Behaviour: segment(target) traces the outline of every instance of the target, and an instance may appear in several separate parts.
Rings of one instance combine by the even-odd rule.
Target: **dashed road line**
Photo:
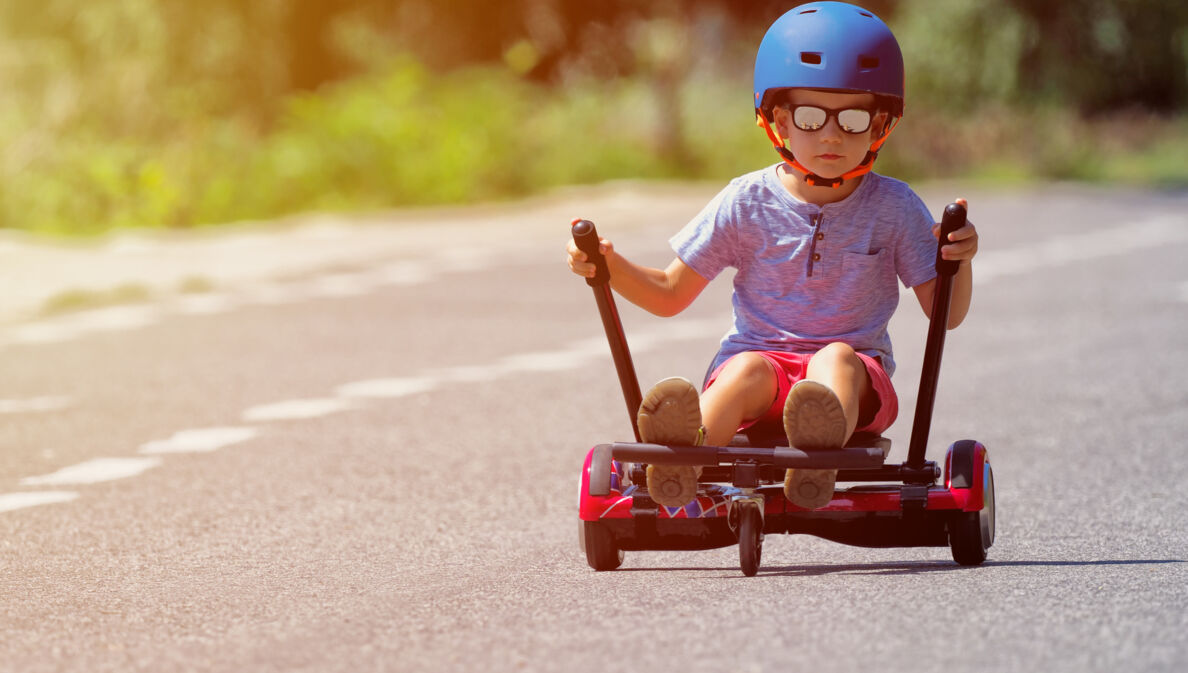
[[[186,429],[175,432],[169,439],[151,441],[141,445],[138,452],[143,455],[153,455],[183,453],[205,453],[212,452],[230,445],[243,442],[256,437],[260,432],[254,427],[210,427],[212,428]]]
[[[440,379],[429,376],[415,377],[371,379],[346,384],[339,386],[335,389],[335,396],[349,398],[395,398],[427,392],[433,389],[439,385]]]
[[[12,511],[34,506],[72,501],[79,497],[79,493],[70,491],[36,491],[32,492],[9,493],[0,494],[0,512]]]
[[[71,398],[64,396],[39,396],[25,399],[0,399],[0,414],[16,414],[49,412],[64,409],[71,405]]]
[[[243,412],[242,416],[244,421],[255,422],[308,419],[315,418],[347,410],[353,407],[354,403],[348,399],[333,397],[329,398],[298,399],[277,402],[252,407]]]
[[[135,476],[160,465],[162,461],[158,458],[97,458],[64,468],[50,474],[22,479],[20,483],[25,486],[50,486],[91,484],[117,480]]]

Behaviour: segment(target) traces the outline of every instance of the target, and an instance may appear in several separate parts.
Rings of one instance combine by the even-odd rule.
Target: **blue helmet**
[[[829,1],[809,3],[788,11],[769,28],[761,43],[756,57],[754,78],[754,108],[769,120],[774,101],[769,93],[786,87],[873,93],[894,117],[902,116],[904,92],[904,69],[902,53],[893,34],[883,21],[869,11],[847,3]]]

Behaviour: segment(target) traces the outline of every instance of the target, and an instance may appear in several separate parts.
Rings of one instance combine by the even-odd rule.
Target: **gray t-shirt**
[[[711,365],[711,371],[731,356],[746,351],[763,350],[812,353],[832,342],[845,342],[860,352],[880,359],[889,376],[895,368],[887,326],[900,298],[896,277],[910,288],[935,278],[936,240],[930,232],[934,221],[923,201],[903,182],[872,173],[866,175],[858,189],[843,201],[822,206],[797,201],[780,182],[776,165],[735,178],[700,213],[669,241],[679,258],[700,275],[711,280],[727,267],[736,267],[733,301],[734,325],[722,340],[721,349]]]

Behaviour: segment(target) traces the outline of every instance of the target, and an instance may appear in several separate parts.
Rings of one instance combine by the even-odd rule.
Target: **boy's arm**
[[[674,259],[666,269],[649,268],[633,263],[615,251],[612,243],[606,239],[600,239],[599,249],[606,259],[612,288],[627,300],[654,314],[666,317],[675,315],[683,310],[696,298],[709,282],[678,258]],[[569,266],[574,273],[584,277],[593,277],[596,268],[587,259],[586,255],[570,239],[567,244]]]
[[[946,260],[956,260],[960,262],[957,273],[954,278],[947,329],[953,329],[962,323],[968,312],[970,306],[972,293],[972,274],[971,261],[978,251],[978,233],[971,221],[948,237],[949,243],[941,248],[942,258]],[[926,316],[930,318],[935,290],[936,278],[914,287],[915,293]],[[933,231],[934,235],[939,238],[940,225],[936,224]],[[964,198],[956,201],[968,208]]]
[[[678,314],[690,305],[706,286],[709,281],[701,276],[677,257],[664,270],[637,265],[612,250],[607,256],[611,287],[627,300],[648,311],[659,316],[668,317]]]
[[[947,329],[954,329],[962,323],[968,312],[970,306],[972,294],[972,275],[971,264],[967,261],[962,261],[954,278]],[[931,318],[931,314],[936,284],[935,278],[913,288],[917,298],[926,317]]]

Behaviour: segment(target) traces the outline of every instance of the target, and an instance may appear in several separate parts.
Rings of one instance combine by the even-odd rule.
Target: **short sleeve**
[[[671,238],[669,242],[673,250],[682,261],[705,279],[711,280],[727,267],[738,266],[737,218],[735,204],[737,190],[733,181],[702,209],[700,213]]]
[[[902,210],[903,220],[899,229],[895,249],[895,261],[896,273],[906,288],[912,288],[931,280],[936,277],[935,262],[937,242],[931,231],[935,221],[923,202],[915,193],[908,191],[909,201]]]

